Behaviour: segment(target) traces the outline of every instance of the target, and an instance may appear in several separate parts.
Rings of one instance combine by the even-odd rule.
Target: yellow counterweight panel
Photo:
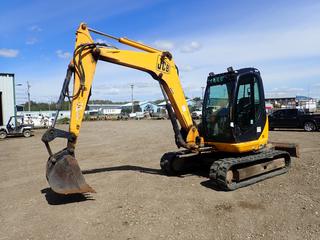
[[[256,140],[240,143],[232,143],[212,142],[205,142],[205,145],[209,146],[213,146],[216,151],[222,152],[243,153],[261,149],[263,147],[267,144],[268,140],[269,129],[268,118],[267,119],[263,131],[259,138]]]

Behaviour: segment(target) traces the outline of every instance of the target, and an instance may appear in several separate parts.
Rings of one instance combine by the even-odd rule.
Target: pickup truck
[[[320,128],[320,114],[308,113],[304,112],[303,110],[297,109],[280,109],[282,110],[277,110],[270,114],[269,117],[269,129],[272,130],[275,128],[301,128],[308,132],[313,131],[319,130]]]

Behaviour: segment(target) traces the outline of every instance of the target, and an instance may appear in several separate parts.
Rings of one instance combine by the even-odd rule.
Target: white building
[[[186,99],[186,101],[189,107],[192,107],[196,105],[196,102],[194,100],[190,99]],[[156,104],[160,107],[165,108],[166,106],[166,101],[162,101],[164,102],[160,102],[159,104]],[[170,104],[170,101],[169,102]]]
[[[23,116],[24,116],[24,123],[27,124],[33,124],[35,128],[41,128],[51,126],[56,115],[56,111],[23,111],[19,112],[18,110],[17,114]],[[63,110],[65,111],[60,111],[58,116],[57,119],[70,118],[70,111],[67,111]]]
[[[282,97],[277,96],[273,96],[269,94],[269,96],[267,93],[266,98],[266,103],[272,104],[273,108],[289,108],[304,109],[309,111],[310,112],[316,112],[317,100],[310,97],[302,96],[280,96]]]
[[[88,104],[88,107],[89,111],[97,111],[105,115],[120,115],[121,111],[121,109],[122,105],[118,104]]]
[[[134,104],[139,105],[140,108],[142,112],[157,112],[159,108],[158,105],[153,103],[154,102],[148,101],[144,101],[138,102],[140,101],[135,101]],[[128,103],[127,103],[123,105],[122,106],[123,109],[131,109],[132,107],[132,103],[130,102]]]
[[[2,125],[6,125],[10,117],[15,115],[15,87],[14,74],[8,73],[0,73],[0,126]]]

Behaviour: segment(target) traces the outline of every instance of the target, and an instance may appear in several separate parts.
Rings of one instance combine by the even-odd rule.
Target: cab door
[[[266,119],[266,115],[262,82],[260,75],[253,72],[239,75],[237,83],[237,91],[235,92],[234,121],[234,134],[237,142],[242,142],[255,140],[259,138],[262,132],[265,125]]]

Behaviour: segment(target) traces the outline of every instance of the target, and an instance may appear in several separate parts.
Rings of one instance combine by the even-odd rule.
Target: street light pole
[[[16,88],[17,87],[23,86],[23,84],[19,83],[15,84]],[[16,97],[17,94],[17,92],[15,89],[15,102],[16,102],[17,95]],[[15,105],[17,108],[17,103],[15,103]],[[24,111],[24,107],[23,110],[21,111]],[[16,110],[17,110],[18,109],[16,109]]]
[[[204,97],[204,91],[205,87],[201,87],[202,91],[202,101]]]
[[[30,113],[31,109],[31,103],[30,96],[30,92],[31,84],[30,86],[29,81],[27,81],[27,88],[28,102],[28,110]]]
[[[129,85],[131,86],[131,96],[132,110],[132,114],[134,112],[134,108],[133,97],[133,90],[134,84]]]

